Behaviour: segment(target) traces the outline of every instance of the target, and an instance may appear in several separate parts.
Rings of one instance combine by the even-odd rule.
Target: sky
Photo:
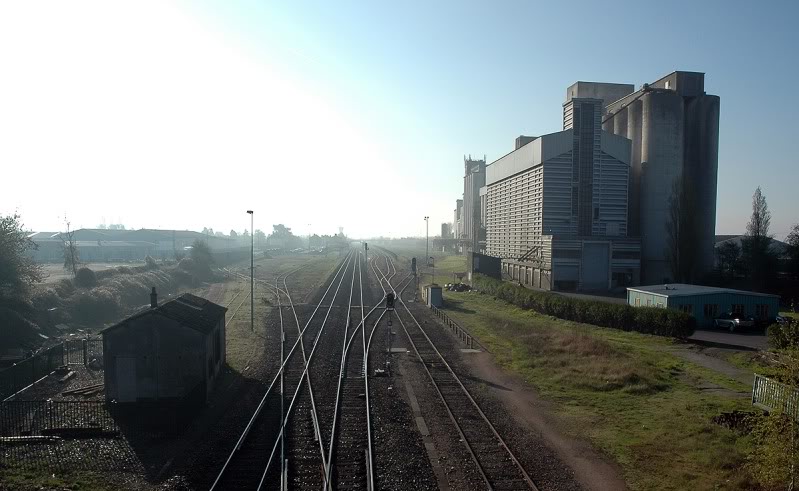
[[[19,213],[28,230],[51,231],[109,223],[123,223],[129,228],[243,230],[251,225],[246,210],[255,210],[255,227],[268,231],[274,223],[285,223],[299,234],[344,232],[354,237],[425,235],[424,216],[430,216],[430,235],[437,235],[440,223],[451,221],[455,202],[463,191],[463,155],[495,160],[512,150],[515,137],[561,131],[565,89],[577,80],[641,84],[678,70],[706,72],[706,92],[721,96],[717,234],[743,233],[751,211],[751,195],[760,185],[772,212],[771,232],[782,239],[799,219],[799,157],[792,142],[798,133],[799,98],[793,96],[790,83],[799,79],[799,35],[792,24],[799,14],[799,2],[785,1],[561,2],[507,1],[308,2],[234,1],[7,1],[0,2],[0,214]]]

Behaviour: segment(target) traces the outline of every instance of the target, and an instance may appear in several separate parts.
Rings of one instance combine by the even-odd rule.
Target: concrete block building
[[[604,290],[638,283],[640,272],[640,241],[628,236],[628,192],[631,143],[629,139],[601,130],[602,99],[570,98],[564,105],[564,130],[539,137],[522,136],[517,139],[515,150],[486,167],[485,205],[486,254],[502,259],[502,270],[513,280],[536,288],[560,290]]]
[[[629,224],[631,234],[642,237],[642,282],[651,284],[674,281],[666,255],[667,227],[669,213],[668,204],[675,181],[685,187],[696,210],[697,262],[689,280],[696,281],[713,269],[717,187],[720,97],[704,92],[704,73],[675,71],[636,91],[606,102],[602,118],[602,126],[605,131],[628,138],[632,142],[631,161]],[[583,82],[586,91],[593,84]]]

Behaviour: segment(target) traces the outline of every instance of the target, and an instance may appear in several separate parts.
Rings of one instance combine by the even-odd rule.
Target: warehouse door
[[[582,251],[582,276],[581,281],[583,290],[606,290],[609,286],[609,244],[605,243],[584,243]]]
[[[119,403],[128,402],[135,402],[137,398],[136,381],[136,357],[116,357],[116,364],[117,396]]]

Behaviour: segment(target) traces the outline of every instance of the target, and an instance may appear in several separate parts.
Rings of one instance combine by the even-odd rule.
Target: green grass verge
[[[4,469],[0,476],[0,489],[31,490],[51,489],[64,490],[79,490],[102,491],[119,489],[118,485],[108,481],[107,477],[101,473],[89,472],[71,472],[64,474],[52,474],[44,472],[27,471],[12,469]]]
[[[521,376],[545,398],[555,403],[565,431],[586,438],[620,464],[631,489],[745,489],[751,486],[744,463],[751,444],[748,438],[712,423],[711,418],[721,412],[750,408],[747,400],[703,392],[697,386],[708,381],[732,391],[746,390],[742,384],[686,361],[668,352],[673,342],[667,338],[603,328],[556,319],[520,309],[482,294],[445,292],[447,314],[478,337],[494,355],[500,366]]]

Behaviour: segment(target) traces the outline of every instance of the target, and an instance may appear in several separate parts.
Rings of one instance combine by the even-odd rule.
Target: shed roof
[[[162,304],[155,308],[148,308],[129,317],[118,323],[103,330],[104,333],[125,325],[130,321],[147,315],[158,314],[178,322],[184,326],[198,331],[204,334],[211,332],[228,309],[206,299],[188,293],[184,293],[178,297]]]
[[[628,291],[634,291],[668,297],[692,296],[725,293],[729,293],[752,296],[769,297],[779,298],[780,296],[769,294],[725,288],[697,285],[677,283],[675,284],[666,284],[632,287],[627,288]]]

